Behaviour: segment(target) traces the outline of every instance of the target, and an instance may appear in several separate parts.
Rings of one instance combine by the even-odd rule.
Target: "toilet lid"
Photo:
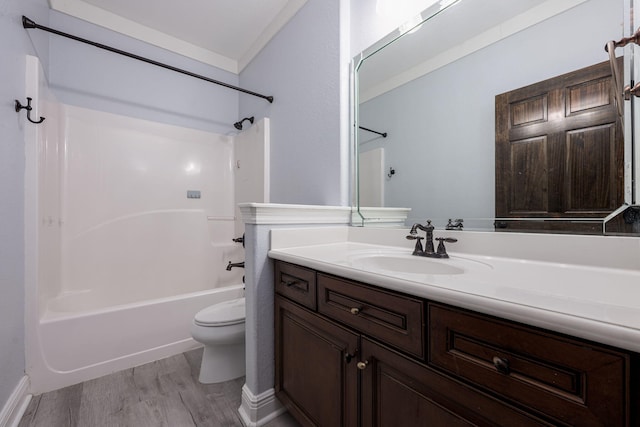
[[[202,310],[197,313],[194,320],[196,324],[203,326],[221,326],[232,325],[245,322],[245,298],[240,298],[234,300],[226,301],[213,305]]]

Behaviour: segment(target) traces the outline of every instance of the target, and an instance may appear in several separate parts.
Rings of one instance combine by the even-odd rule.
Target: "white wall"
[[[240,86],[276,97],[273,104],[246,96],[240,98],[240,116],[270,117],[271,121],[271,201],[277,203],[317,204],[338,205],[348,203],[344,188],[345,172],[343,165],[349,163],[345,152],[346,140],[341,135],[341,91],[345,82],[341,80],[340,0],[309,0],[292,19],[251,62],[240,75]]]
[[[23,14],[47,24],[48,6],[46,0],[0,0],[0,51],[2,55],[2,66],[0,66],[0,132],[2,136],[0,144],[0,410],[3,406],[24,374],[24,196],[24,126],[31,126],[30,122],[24,125],[22,119],[13,109],[13,100],[18,99],[26,103],[25,84],[25,55],[38,52],[46,62],[48,55],[46,39],[32,34],[22,28],[21,18]]]
[[[64,152],[62,195],[62,292],[89,291],[105,300],[131,302],[199,291],[239,283],[240,274],[224,274],[225,260],[241,256],[240,246],[232,243],[234,223],[233,137],[80,108],[65,106],[64,111]],[[201,198],[187,198],[187,191],[199,191]],[[38,285],[46,289],[50,282],[46,280]]]

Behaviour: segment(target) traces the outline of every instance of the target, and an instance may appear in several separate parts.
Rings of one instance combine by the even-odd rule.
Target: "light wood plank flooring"
[[[202,353],[202,348],[75,385],[36,396],[31,401],[18,427],[219,427],[238,427],[242,426],[237,410],[241,402],[241,388],[244,383],[244,378],[219,384],[205,385],[197,381]],[[295,427],[299,426],[287,413],[268,423],[265,427]]]

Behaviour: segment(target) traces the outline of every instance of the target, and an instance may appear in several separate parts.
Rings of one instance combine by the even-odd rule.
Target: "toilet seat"
[[[222,302],[206,308],[196,313],[194,320],[195,325],[209,327],[226,326],[238,324],[245,322],[245,298],[239,298],[239,299]]]

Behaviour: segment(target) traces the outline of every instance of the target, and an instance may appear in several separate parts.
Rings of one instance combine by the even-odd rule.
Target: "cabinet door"
[[[547,424],[528,415],[521,411],[452,379],[438,373],[430,368],[365,338],[362,338],[360,364],[362,375],[362,427],[391,427],[406,426],[417,427],[498,426],[542,426]],[[365,367],[361,363],[367,363]]]
[[[357,412],[358,394],[357,386],[358,372],[354,359],[358,346],[358,335],[303,308],[279,296],[275,297],[275,343],[276,371],[275,388],[277,396],[295,418],[304,426],[323,426],[327,427],[350,426],[358,426]]]

